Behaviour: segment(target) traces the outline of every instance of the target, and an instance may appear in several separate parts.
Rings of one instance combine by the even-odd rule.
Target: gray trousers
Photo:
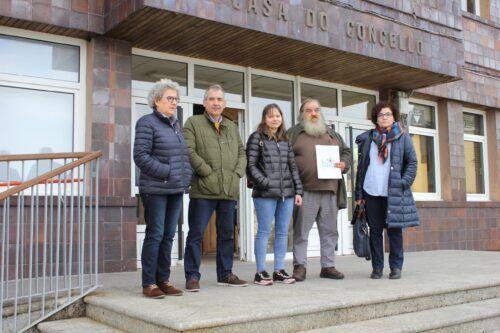
[[[294,223],[293,246],[294,265],[302,265],[307,266],[307,250],[309,233],[315,221],[316,221],[319,233],[320,240],[321,268],[335,266],[335,248],[338,242],[337,219],[338,208],[336,201],[336,196],[333,192],[325,191],[304,191],[302,205],[296,209],[294,216]]]

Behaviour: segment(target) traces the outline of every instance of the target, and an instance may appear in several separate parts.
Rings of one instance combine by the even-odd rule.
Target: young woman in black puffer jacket
[[[262,119],[256,131],[250,135],[247,144],[247,174],[253,185],[252,195],[258,222],[258,229],[254,244],[257,269],[255,276],[254,283],[262,285],[270,285],[274,282],[291,283],[296,281],[284,270],[284,261],[288,244],[288,227],[292,217],[294,204],[298,205],[302,203],[303,190],[298,171],[293,150],[286,137],[286,132],[281,109],[277,104],[270,104],[265,107],[262,114]],[[275,220],[274,260],[274,271],[272,279],[266,271],[266,252],[273,220]]]

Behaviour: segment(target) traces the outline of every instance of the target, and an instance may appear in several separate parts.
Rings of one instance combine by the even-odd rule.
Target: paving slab
[[[388,268],[384,273],[384,277],[379,280],[369,279],[371,264],[363,259],[352,256],[338,257],[336,267],[347,275],[344,280],[319,279],[320,264],[318,259],[309,259],[307,278],[305,282],[288,285],[276,284],[272,286],[260,286],[252,284],[244,288],[225,287],[217,286],[214,261],[204,260],[202,267],[201,291],[197,293],[186,293],[181,297],[169,297],[159,300],[148,299],[142,296],[140,285],[140,272],[105,274],[101,276],[102,287],[96,293],[86,298],[87,307],[93,308],[95,316],[109,316],[105,311],[119,313],[145,322],[179,331],[193,330],[241,323],[265,321],[276,319],[276,332],[285,331],[279,329],[280,320],[309,314],[313,317],[319,313],[335,309],[343,309],[370,304],[382,305],[397,300],[407,300],[408,304],[412,303],[412,298],[430,296],[429,301],[440,302],[439,295],[459,291],[455,296],[460,300],[446,300],[455,304],[482,299],[500,297],[500,252],[472,251],[432,251],[410,253],[406,254],[402,280],[388,280]],[[242,278],[252,281],[255,270],[255,263],[235,262],[234,272]],[[171,281],[180,286],[184,286],[184,275],[182,266],[172,267]],[[481,291],[472,297],[471,288]],[[287,266],[290,272],[292,263],[288,261]],[[272,263],[268,263],[268,267],[272,267]]]

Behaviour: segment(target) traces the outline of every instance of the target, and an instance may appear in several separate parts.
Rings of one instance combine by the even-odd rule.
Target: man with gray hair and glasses
[[[304,281],[306,277],[307,257],[307,249],[309,233],[316,220],[320,238],[321,266],[320,278],[343,279],[344,275],[335,268],[335,249],[338,241],[337,220],[338,209],[346,208],[347,204],[346,190],[343,178],[337,179],[319,179],[315,146],[339,146],[340,161],[334,166],[341,169],[342,173],[346,173],[349,169],[351,158],[351,150],[346,145],[341,136],[327,125],[321,111],[321,106],[318,100],[312,99],[305,99],[300,108],[299,123],[290,129],[287,134],[293,147],[300,176],[304,191],[302,205],[296,208],[294,216],[293,251],[294,268],[293,275],[296,281]]]
[[[237,126],[230,120],[223,117],[222,113],[226,105],[225,93],[220,85],[212,85],[205,92],[203,104],[205,108],[204,114],[190,117],[184,125],[184,134],[190,154],[190,161],[194,171],[188,214],[189,229],[186,244],[184,265],[186,281],[186,290],[191,292],[200,291],[199,281],[201,277],[199,270],[201,262],[201,245],[205,229],[214,211],[216,215],[217,245],[216,264],[218,285],[241,287],[248,285],[245,281],[241,280],[232,272],[234,249],[235,210],[239,193],[240,178],[245,175],[246,163],[246,154]]]

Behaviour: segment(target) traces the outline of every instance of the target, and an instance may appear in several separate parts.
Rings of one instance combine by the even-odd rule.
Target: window
[[[57,80],[78,82],[80,62],[79,55],[79,47],[37,40],[4,35],[0,35],[0,66],[0,72],[3,73]]]
[[[203,98],[206,89],[213,84],[218,84],[222,86],[225,92],[225,97],[227,101],[244,102],[244,76],[242,72],[231,71],[227,70],[197,65],[194,65],[194,74],[195,96]]]
[[[162,79],[167,78],[180,84],[179,93],[184,96],[187,95],[187,64],[185,63],[161,59],[152,58],[144,56],[134,55],[132,57],[132,81],[133,89],[136,89],[148,91],[153,87],[154,83]]]
[[[306,99],[310,98],[318,100],[320,103],[322,112],[326,119],[330,119],[338,115],[337,106],[337,89],[318,86],[316,85],[302,83],[300,84],[301,94],[301,103]]]
[[[45,35],[22,30],[0,27],[0,99],[0,123],[2,127],[0,134],[0,154],[21,154],[58,153],[78,151],[85,151],[85,41],[62,37]],[[52,166],[43,163],[36,167],[34,162],[28,162],[23,166],[12,163],[9,167],[10,175],[20,180],[30,179],[50,170]],[[5,170],[0,170],[0,175],[6,174]]]
[[[261,121],[262,113],[263,108],[267,105],[273,103],[277,104],[281,109],[283,113],[283,118],[287,129],[291,127],[293,114],[293,82],[287,80],[272,78],[254,74],[251,78],[251,87],[252,92],[251,101],[251,117],[254,130]]]
[[[466,110],[463,115],[464,133],[464,148],[466,191],[468,200],[481,199],[488,199],[487,186],[487,166],[485,150],[486,146],[485,121],[485,114],[474,110]]]
[[[438,159],[437,148],[437,134],[436,113],[437,105],[433,103],[424,101],[410,102],[409,107],[408,123],[409,129],[417,156],[418,165],[416,178],[412,186],[412,190],[416,193],[415,197],[422,200],[439,199],[438,182],[437,172],[438,168],[437,163]]]
[[[370,119],[370,113],[376,102],[376,96],[352,91],[342,90],[342,105],[341,116],[347,118]]]
[[[461,4],[462,10],[476,15],[480,15],[480,0],[461,0]]]

